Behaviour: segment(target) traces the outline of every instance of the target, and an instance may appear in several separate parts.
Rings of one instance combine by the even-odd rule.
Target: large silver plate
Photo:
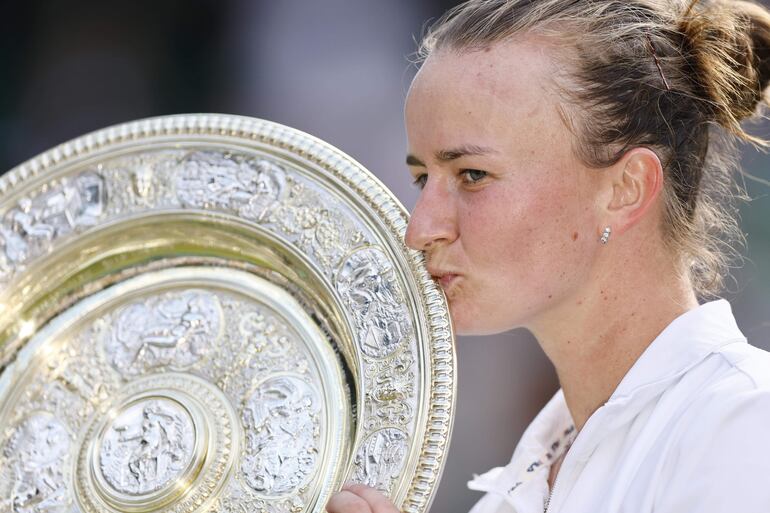
[[[425,512],[438,482],[451,430],[455,383],[453,338],[445,298],[427,273],[421,255],[404,247],[407,213],[389,191],[360,165],[334,148],[306,134],[269,122],[236,116],[190,115],[149,119],[101,130],[52,149],[0,177],[0,468],[0,510],[22,513],[65,512],[318,512],[343,482],[365,483],[386,492],[404,512]]]

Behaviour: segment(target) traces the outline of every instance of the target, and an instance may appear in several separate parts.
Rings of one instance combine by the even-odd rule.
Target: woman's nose
[[[432,183],[428,181],[422,191],[412,212],[405,236],[405,242],[411,249],[426,251],[438,245],[452,243],[457,237],[457,229],[454,199],[449,191],[445,190],[439,181]]]

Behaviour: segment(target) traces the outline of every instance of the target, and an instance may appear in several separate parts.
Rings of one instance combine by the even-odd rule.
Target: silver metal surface
[[[212,115],[157,118],[109,128],[59,146],[0,177],[0,384],[0,509],[22,513],[93,511],[246,512],[320,512],[331,493],[347,480],[365,483],[387,492],[405,512],[425,511],[438,481],[451,430],[455,383],[453,339],[445,299],[424,268],[421,255],[403,246],[407,214],[385,187],[346,155],[308,135],[272,123],[241,117]]]

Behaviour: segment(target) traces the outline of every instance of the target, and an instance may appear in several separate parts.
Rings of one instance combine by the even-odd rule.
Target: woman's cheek
[[[505,225],[509,225],[522,218],[522,214],[533,207],[530,195],[527,190],[498,182],[492,182],[491,184],[476,191],[465,191],[463,195],[461,213],[464,217],[473,219],[477,223],[498,228]]]

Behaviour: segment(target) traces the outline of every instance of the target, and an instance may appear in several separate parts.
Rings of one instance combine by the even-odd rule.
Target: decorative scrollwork
[[[409,352],[401,352],[388,359],[375,362],[367,368],[367,400],[366,405],[370,413],[367,417],[367,427],[374,429],[383,425],[389,425],[408,426],[409,421],[413,418],[415,406],[415,379],[414,360]]]

